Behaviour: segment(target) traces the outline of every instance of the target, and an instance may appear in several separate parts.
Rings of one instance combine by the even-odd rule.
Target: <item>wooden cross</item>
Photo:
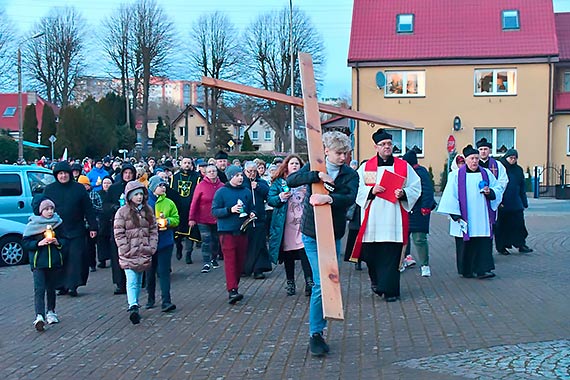
[[[202,85],[292,105],[304,108],[308,151],[311,170],[326,172],[326,168],[319,112],[329,113],[375,124],[401,129],[414,130],[413,124],[408,122],[384,118],[360,112],[328,105],[317,102],[317,97],[312,58],[310,54],[299,52],[299,58],[303,98],[299,98],[243,85],[206,77],[202,77]],[[344,320],[339,274],[332,218],[331,205],[314,206],[315,226],[324,317],[329,320]],[[322,183],[312,184],[312,194],[328,194]]]

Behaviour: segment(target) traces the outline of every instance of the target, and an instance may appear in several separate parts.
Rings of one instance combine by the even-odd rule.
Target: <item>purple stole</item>
[[[465,165],[459,169],[458,174],[458,189],[459,203],[461,216],[463,220],[468,221],[467,200],[466,178],[467,170],[467,166]],[[491,209],[490,200],[486,199],[486,202],[489,220],[491,237],[493,236],[493,224],[496,219],[495,211]],[[484,168],[480,167],[479,169],[482,176],[483,180],[489,183],[488,175]],[[470,239],[468,231],[463,233],[463,241],[469,241]],[[496,166],[496,160],[495,163]]]
[[[496,179],[498,179],[498,164],[496,160],[494,158],[490,157],[489,156],[488,164],[488,169],[492,172]]]

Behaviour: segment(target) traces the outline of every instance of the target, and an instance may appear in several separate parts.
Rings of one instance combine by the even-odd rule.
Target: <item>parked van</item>
[[[0,218],[6,219],[25,224],[27,224],[29,216],[33,214],[32,205],[32,199],[35,194],[43,192],[44,188],[49,184],[55,181],[52,171],[42,167],[27,165],[23,166],[2,164],[0,167]]]

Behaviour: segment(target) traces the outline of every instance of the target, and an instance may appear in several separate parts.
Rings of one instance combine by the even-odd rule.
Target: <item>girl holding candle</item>
[[[125,271],[126,279],[126,290],[131,322],[135,324],[140,323],[139,306],[139,296],[144,271],[150,269],[153,256],[157,250],[158,236],[157,226],[152,208],[147,203],[148,193],[143,184],[137,181],[131,181],[126,184],[124,194],[127,203],[116,212],[114,223],[114,236],[118,249],[119,266]]]
[[[29,261],[33,275],[34,283],[34,297],[36,318],[33,323],[37,331],[44,331],[45,324],[59,323],[59,319],[55,312],[56,300],[56,288],[63,264],[62,240],[58,233],[62,220],[55,211],[55,204],[48,198],[41,197],[33,201],[34,215],[30,216],[29,221],[24,231],[22,244],[24,249],[29,255]],[[47,295],[47,314],[45,301]]]

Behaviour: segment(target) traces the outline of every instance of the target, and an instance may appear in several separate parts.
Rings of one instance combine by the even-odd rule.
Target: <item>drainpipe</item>
[[[358,65],[358,61],[355,66],[356,72],[356,111],[360,111],[360,74]],[[360,158],[361,154],[360,147],[360,121],[356,120],[356,132],[357,137],[356,140],[357,152],[357,156],[356,158],[360,164]]]
[[[547,156],[546,169],[551,165],[551,145],[552,131],[551,133],[553,119],[552,119],[551,115],[553,115],[553,100],[552,102],[554,88],[553,87],[553,76],[554,74],[553,69],[553,65],[555,65],[551,62],[551,58],[549,55],[548,59],[549,67],[549,83],[548,104],[547,127]],[[547,175],[550,171],[546,170]],[[546,178],[547,182],[550,179]]]

